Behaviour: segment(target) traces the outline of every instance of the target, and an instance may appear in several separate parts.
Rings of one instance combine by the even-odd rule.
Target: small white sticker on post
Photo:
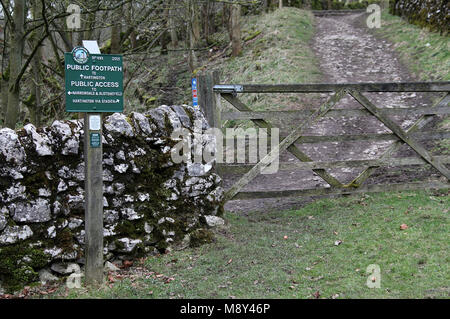
[[[101,116],[99,115],[89,115],[89,130],[97,131],[101,129]]]
[[[91,55],[92,54],[101,54],[98,44],[96,40],[82,40],[83,47],[85,47]]]

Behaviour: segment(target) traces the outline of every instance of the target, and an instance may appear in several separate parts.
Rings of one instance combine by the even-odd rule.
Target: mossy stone
[[[198,247],[205,244],[212,243],[214,240],[214,235],[212,231],[203,228],[199,228],[192,232],[190,236],[190,246],[193,247]]]

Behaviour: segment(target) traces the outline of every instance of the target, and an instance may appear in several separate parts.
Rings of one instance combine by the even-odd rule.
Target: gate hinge
[[[239,93],[243,92],[243,86],[241,85],[215,85],[213,86],[213,90],[214,92],[223,93],[230,93],[234,95],[237,93]]]

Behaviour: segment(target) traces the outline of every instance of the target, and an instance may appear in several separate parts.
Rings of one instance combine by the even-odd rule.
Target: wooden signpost
[[[65,53],[65,76],[66,112],[84,112],[84,151],[85,173],[85,284],[101,284],[103,280],[103,181],[102,158],[102,112],[123,112],[123,64],[121,55],[115,55],[93,54],[83,47],[76,47],[69,53]]]

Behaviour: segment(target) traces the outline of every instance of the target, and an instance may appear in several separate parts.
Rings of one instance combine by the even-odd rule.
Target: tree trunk
[[[262,12],[268,12],[268,0],[263,0],[262,3]]]
[[[202,7],[202,14],[203,30],[203,34],[204,38],[207,42],[208,44],[210,33],[210,13],[209,15],[210,8],[210,4],[209,2],[205,2]]]
[[[188,64],[190,72],[193,73],[196,68],[197,62],[197,60],[194,49],[195,43],[193,33],[189,23],[188,26],[188,32],[187,37],[189,49],[188,60]]]
[[[4,15],[4,22],[2,26],[4,28],[3,51],[2,67],[1,80],[1,101],[0,116],[3,126],[6,113],[8,97],[8,91],[9,85],[8,87],[9,75],[9,64],[8,66],[9,59],[8,48],[7,44],[9,43],[9,34],[7,31],[8,16]],[[9,1],[5,1],[6,8],[9,8]]]
[[[120,19],[122,11],[120,6],[115,13],[114,25],[111,28],[111,54],[117,54],[121,52],[121,36],[120,38],[121,30],[121,23],[120,25],[121,19]]]
[[[83,38],[85,38],[81,40],[94,40],[93,37],[93,31],[95,24],[96,17],[96,13],[95,12],[91,12],[90,14],[89,12],[87,19],[84,33]]]
[[[4,125],[4,119],[5,119],[8,101],[8,97],[9,79],[9,66],[4,69],[4,70],[1,77],[1,92],[2,104],[1,113],[0,115],[2,119]]]
[[[226,28],[228,31],[229,27],[229,20],[227,15],[228,11],[228,5],[227,3],[223,3],[222,6],[222,26]]]
[[[178,46],[178,38],[177,33],[174,16],[175,14],[175,10],[174,8],[176,4],[175,0],[173,0],[169,3],[171,7],[169,11],[168,22],[170,33],[171,42],[172,48],[177,48]]]
[[[201,34],[201,27],[199,19],[198,8],[197,4],[194,0],[190,0],[190,11],[189,9],[190,14],[190,18],[191,30],[193,37],[194,43],[194,47],[197,45],[201,37],[200,32]]]
[[[14,2],[13,23],[11,28],[10,63],[10,71],[9,84],[8,101],[5,118],[5,126],[14,129],[17,122],[20,106],[20,85],[15,83],[19,75],[22,65],[23,46],[24,42],[23,38],[24,30],[25,0],[15,0]]]
[[[241,37],[240,22],[241,10],[241,6],[237,4],[233,4],[232,6],[231,21],[231,27],[232,49],[232,56],[236,57],[237,56],[241,53],[242,49],[241,44]]]
[[[132,2],[124,6],[125,11],[126,13],[124,16],[126,24],[130,26],[134,24],[133,15],[134,17],[134,9],[133,4]],[[129,33],[129,37],[131,48],[133,50],[137,48],[137,34],[135,28],[133,27]],[[121,41],[122,43],[125,41],[128,30],[127,30],[123,36],[124,38],[121,37]]]
[[[279,9],[283,8],[283,0],[279,0]]]
[[[232,4],[228,3],[224,3],[223,6],[223,24],[226,29],[228,32],[230,41],[232,41],[232,20],[231,22],[232,16]]]
[[[40,46],[36,52],[33,58],[32,70],[33,74],[32,87],[32,93],[34,103],[28,106],[30,114],[30,121],[37,127],[41,126],[41,116],[42,112],[41,107],[41,82],[42,84],[41,74],[42,50]],[[42,4],[40,0],[34,0],[32,8],[32,15],[34,20],[40,20],[42,17]],[[33,46],[37,46],[39,39],[43,34],[42,26],[34,31],[32,36],[32,40]]]
[[[193,33],[193,25],[192,0],[187,0],[186,14],[187,28],[186,32],[186,37],[187,47],[189,48],[188,53],[188,65],[190,73],[193,73],[196,68],[197,60],[194,49],[195,49],[195,37]]]

